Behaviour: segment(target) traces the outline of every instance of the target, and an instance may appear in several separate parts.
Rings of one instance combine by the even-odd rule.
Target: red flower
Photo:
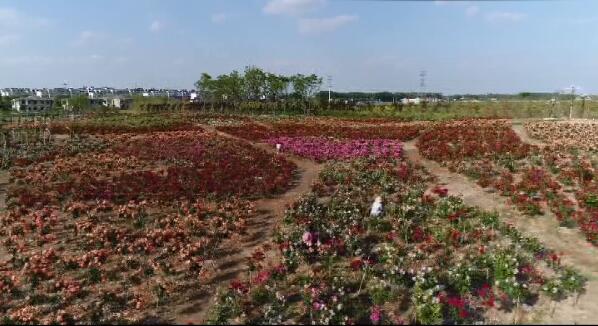
[[[440,197],[446,197],[448,194],[448,189],[439,185],[436,185],[432,190],[432,192]]]
[[[254,279],[254,283],[261,285],[267,283],[271,276],[271,273],[268,271],[262,271],[258,273],[258,274]]]
[[[363,260],[359,258],[356,258],[350,263],[350,267],[354,270],[360,270],[364,264]]]
[[[231,282],[229,288],[241,294],[244,294],[248,292],[248,288],[246,284],[239,280],[234,280],[232,281]]]

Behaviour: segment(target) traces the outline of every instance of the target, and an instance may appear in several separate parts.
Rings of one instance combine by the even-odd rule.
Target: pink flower
[[[370,318],[373,324],[377,324],[380,322],[382,310],[381,309],[379,306],[373,306],[372,309],[370,316]]]
[[[303,242],[307,245],[310,246],[313,244],[314,237],[312,233],[310,232],[305,232],[302,237]]]
[[[259,274],[255,277],[254,282],[257,284],[263,284],[267,283],[270,278],[271,274],[269,271],[262,271],[258,273]]]
[[[318,302],[314,302],[313,305],[313,309],[317,310],[317,311],[321,310],[326,306],[322,303]]]

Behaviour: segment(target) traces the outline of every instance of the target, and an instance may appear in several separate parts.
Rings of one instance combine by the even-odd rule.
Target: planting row
[[[110,145],[103,151],[78,154],[68,157],[60,157],[49,163],[35,164],[11,170],[16,182],[8,189],[9,205],[64,205],[71,201],[105,200],[121,204],[133,200],[156,200],[166,202],[183,198],[192,199],[199,195],[258,197],[283,191],[288,188],[294,174],[295,166],[281,157],[277,157],[235,141],[221,138],[199,132],[169,132],[147,134],[131,138],[130,135],[113,136],[104,140]]]
[[[344,139],[391,139],[401,141],[405,141],[415,138],[427,125],[423,123],[399,123],[378,125],[342,122],[338,121],[334,123],[328,120],[319,122],[316,120],[307,120],[303,122],[273,122],[268,125],[250,122],[237,125],[221,126],[216,129],[240,137],[255,141],[261,141],[277,137],[330,137]]]
[[[512,227],[501,222],[498,216],[463,205],[459,199],[447,196],[446,189],[435,187],[429,190],[429,178],[420,170],[398,160],[386,161],[362,159],[352,162],[336,162],[326,167],[312,193],[297,202],[287,211],[282,229],[275,238],[280,258],[273,263],[267,263],[261,250],[255,252],[248,260],[249,272],[246,278],[233,281],[228,289],[220,293],[217,304],[211,312],[209,322],[216,324],[237,323],[266,324],[395,324],[410,323],[429,324],[497,322],[502,311],[508,311],[524,303],[531,305],[539,298],[558,300],[583,290],[585,279],[571,269],[561,266],[559,256],[543,246],[535,239],[525,237]],[[370,207],[373,193],[381,195],[384,208],[381,214],[370,215]]]
[[[438,127],[421,138],[418,146],[424,156],[439,161],[453,171],[462,173],[476,180],[480,186],[494,189],[504,196],[508,196],[521,211],[528,215],[541,215],[547,210],[551,211],[558,220],[561,226],[578,227],[588,240],[594,244],[598,244],[598,160],[593,153],[565,147],[558,143],[551,144],[547,147],[540,148],[524,144],[510,129],[508,124],[503,123],[477,122],[470,122],[471,129],[456,130],[453,123]],[[478,144],[467,140],[476,138],[485,139]],[[469,150],[458,150],[468,146]],[[444,141],[449,139],[454,139],[449,143]],[[443,147],[448,150],[439,151]]]
[[[167,322],[174,317],[174,306],[183,304],[192,289],[199,289],[199,283],[208,276],[206,266],[209,260],[215,258],[215,250],[222,240],[243,232],[247,221],[254,213],[250,203],[232,198],[221,204],[205,200],[174,202],[170,207],[146,202],[132,202],[122,205],[116,205],[103,201],[94,204],[74,203],[67,207],[47,206],[39,210],[21,206],[0,215],[0,315],[3,323],[42,324],[71,324],[142,323],[148,320]]]
[[[356,139],[342,140],[318,137],[278,137],[266,139],[266,142],[272,145],[277,146],[284,152],[288,152],[320,162],[331,160],[350,160],[362,157],[395,158],[400,158],[402,154],[402,146],[400,142],[395,140],[379,139]]]
[[[3,323],[73,323],[77,324],[171,322],[176,319],[177,309],[201,290],[201,282],[211,277],[212,260],[217,258],[216,250],[224,239],[236,237],[245,231],[247,220],[257,214],[253,204],[247,200],[286,191],[293,179],[296,167],[285,159],[236,141],[197,131],[179,131],[99,136],[85,140],[88,147],[85,152],[60,152],[57,156],[22,164],[11,169],[11,183],[7,192],[8,210],[0,214],[0,315]]]
[[[598,151],[598,124],[593,121],[562,121],[556,122],[542,121],[540,122],[530,122],[525,124],[525,128],[532,137],[543,141],[555,147],[577,148],[585,150]]]

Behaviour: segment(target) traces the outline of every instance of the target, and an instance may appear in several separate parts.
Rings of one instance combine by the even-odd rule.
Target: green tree
[[[79,112],[77,111],[83,111],[89,109],[91,106],[90,100],[86,96],[80,95],[79,96],[75,96],[70,98],[68,101],[68,109]]]
[[[322,80],[321,78],[314,74],[307,76],[301,74],[297,74],[291,77],[291,81],[294,93],[293,94],[295,98],[301,102],[306,114],[309,113],[310,106],[309,102],[320,89],[321,88]]]
[[[290,81],[288,77],[285,76],[268,73],[266,79],[266,94],[268,99],[275,101],[280,100],[286,93],[288,89]]]
[[[257,67],[251,66],[245,67],[244,78],[244,85],[246,94],[246,98],[250,100],[259,100],[265,92],[266,88],[267,75],[264,71]]]
[[[10,109],[12,105],[11,104],[11,100],[7,97],[2,97],[0,94],[0,110],[8,110]]]
[[[206,73],[202,73],[201,78],[195,84],[195,86],[201,99],[204,104],[209,101],[213,110],[213,104],[214,104],[216,89],[215,90],[216,84],[210,75]]]
[[[217,98],[222,100],[224,103],[231,104],[235,109],[241,101],[243,97],[244,91],[244,78],[236,70],[227,75],[221,75],[216,79],[215,84],[215,94]]]

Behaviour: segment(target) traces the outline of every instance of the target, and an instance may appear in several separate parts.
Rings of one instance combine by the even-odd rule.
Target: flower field
[[[49,164],[35,164],[22,168],[16,168],[11,171],[16,183],[8,191],[9,204],[30,205],[37,203],[57,205],[75,201],[106,200],[122,204],[132,200],[153,200],[165,202],[182,198],[191,199],[198,195],[258,197],[282,191],[287,187],[293,177],[294,165],[283,159],[230,140],[218,138],[201,132],[169,132],[148,134],[132,138],[128,135],[119,136],[113,135],[107,140],[110,148],[99,152],[78,154],[73,156],[56,159]]]
[[[508,120],[471,120],[436,123],[320,118],[292,119],[189,113],[165,115],[96,116],[73,120],[5,126],[0,144],[4,146],[2,166],[9,175],[9,185],[2,185],[0,227],[0,324],[165,323],[186,320],[185,313],[202,295],[211,297],[199,306],[210,313],[193,322],[271,324],[461,324],[523,321],[538,306],[580,295],[586,288],[586,278],[561,260],[560,254],[502,221],[500,216],[462,203],[421,166],[409,161],[415,143],[422,156],[475,179],[482,186],[505,194],[524,213],[532,216],[551,211],[563,226],[578,228],[590,242],[598,245],[598,157],[582,148],[537,147],[525,144],[512,129]],[[372,216],[372,201],[380,195],[382,210]]]
[[[247,278],[233,281],[228,289],[221,294],[209,321],[214,324],[235,323],[274,324],[284,323],[317,324],[392,324],[415,323],[425,324],[491,322],[500,312],[525,303],[532,304],[540,296],[556,300],[583,291],[584,278],[571,269],[561,266],[558,256],[535,239],[525,237],[511,226],[500,222],[499,216],[468,207],[438,187],[429,190],[429,177],[417,168],[396,160],[384,162],[363,159],[350,162],[328,164],[311,194],[307,195],[287,211],[282,229],[276,237],[280,259],[270,266],[259,259],[250,259],[251,271]],[[386,204],[383,215],[376,217],[368,216],[373,193],[381,193]]]
[[[315,137],[278,137],[267,139],[267,143],[275,146],[280,144],[282,152],[288,152],[320,162],[331,160],[350,160],[363,157],[400,158],[402,154],[402,147],[401,142],[395,140],[381,139],[361,139],[337,140],[329,138]]]
[[[216,129],[236,136],[255,141],[263,141],[271,138],[280,137],[330,137],[340,139],[391,139],[399,141],[406,141],[415,138],[431,124],[423,122],[373,124],[373,123],[336,120],[328,119],[319,119],[307,120],[303,122],[287,121],[273,121],[273,122],[258,124],[254,122],[247,122],[236,125],[221,126]]]
[[[593,121],[576,121],[572,122],[568,121],[550,122],[546,121],[536,122],[529,122],[524,125],[531,137],[536,138],[556,147],[576,148],[585,150],[594,151],[598,151],[598,131],[597,133],[598,124]]]
[[[581,123],[581,129],[573,129],[566,131],[568,124],[547,122],[527,124],[531,134],[538,133],[537,137],[546,141],[547,146],[541,148],[523,143],[505,122],[476,121],[471,123],[475,128],[465,129],[456,127],[461,123],[454,123],[434,129],[421,137],[418,144],[420,151],[425,157],[438,161],[447,166],[450,170],[462,173],[476,180],[480,186],[493,189],[506,196],[524,213],[531,216],[541,215],[548,210],[557,218],[561,226],[577,228],[583,233],[589,242],[598,245],[598,206],[594,204],[598,190],[598,181],[597,158],[592,151],[582,150],[589,148],[580,140],[585,137],[591,141],[590,123]],[[580,146],[573,146],[572,142],[565,144],[563,140],[564,133],[576,133]],[[560,134],[553,128],[560,128]],[[475,142],[476,138],[484,141]]]
[[[185,294],[196,289],[209,274],[206,264],[216,258],[216,250],[224,239],[237,237],[245,232],[247,223],[257,212],[251,200],[282,192],[288,189],[295,176],[295,165],[280,156],[275,156],[242,143],[200,131],[149,132],[128,134],[110,134],[82,139],[85,150],[75,151],[59,150],[55,155],[33,160],[20,159],[10,171],[11,182],[7,190],[8,209],[0,214],[0,289],[0,313],[3,323],[117,323],[140,322],[153,318],[166,322],[176,317],[173,307],[185,303]]]

